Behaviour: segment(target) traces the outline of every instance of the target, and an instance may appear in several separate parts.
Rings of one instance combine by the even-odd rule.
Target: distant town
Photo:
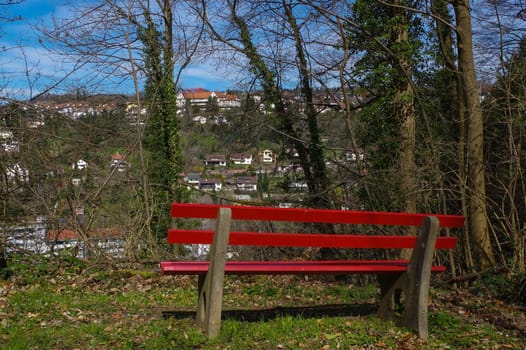
[[[261,139],[259,145],[251,139],[243,142],[236,141],[235,146],[222,145],[220,132],[239,131],[239,124],[248,130],[253,129],[244,118],[242,111],[248,100],[257,107],[257,112],[264,116],[269,108],[262,101],[262,94],[257,92],[249,94],[234,91],[220,92],[199,88],[184,90],[177,94],[178,115],[184,123],[180,130],[192,137],[212,137],[217,147],[199,147],[190,142],[185,153],[185,170],[180,174],[180,178],[190,191],[194,202],[210,202],[219,198],[224,201],[253,204],[264,202],[283,207],[293,207],[301,204],[301,193],[307,189],[298,160],[298,154],[295,149],[285,148],[269,139]],[[50,117],[57,116],[70,121],[74,125],[121,112],[126,125],[118,124],[117,128],[128,128],[130,133],[140,129],[147,122],[148,112],[145,107],[125,96],[117,95],[100,95],[88,96],[84,91],[66,95],[48,95],[22,105],[22,110],[26,113],[25,124],[28,130],[44,130]],[[68,209],[79,222],[60,225],[51,229],[46,223],[45,213],[36,216],[32,223],[9,228],[8,242],[20,249],[42,252],[47,252],[82,245],[82,239],[74,226],[84,221],[89,209],[80,197]],[[129,178],[137,166],[133,156],[124,148],[114,147],[118,150],[110,153],[100,152],[87,158],[82,156],[82,150],[75,150],[74,154],[81,155],[62,168],[48,169],[46,176],[62,176],[80,194],[88,181],[101,187],[109,173],[115,178]],[[0,156],[15,161],[6,165],[4,171],[7,186],[12,188],[31,183],[33,176],[42,177],[28,167],[16,156],[24,146],[18,136],[17,130],[0,124]],[[327,166],[336,172],[339,166],[352,167],[358,160],[365,161],[365,151],[352,149],[340,141],[346,138],[328,134],[324,136],[325,142],[335,141],[333,159]],[[100,227],[91,229],[87,234],[92,238],[96,238],[99,246],[113,256],[121,255],[125,244],[122,231]],[[329,122],[337,119],[345,100],[340,93],[320,93],[315,96],[316,109],[322,115],[326,115]],[[289,103],[301,106],[299,91],[286,91],[284,97]],[[357,107],[365,97],[347,97]],[[79,254],[85,254],[81,248]]]

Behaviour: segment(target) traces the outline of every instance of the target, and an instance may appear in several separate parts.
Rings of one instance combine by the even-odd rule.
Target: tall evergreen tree
[[[417,17],[405,9],[407,3],[403,1],[394,1],[388,4],[358,0],[352,5],[352,22],[359,24],[359,28],[350,28],[351,48],[361,56],[356,65],[358,73],[357,84],[361,87],[362,93],[370,97],[370,103],[361,111],[360,120],[365,124],[360,134],[361,142],[371,147],[375,151],[370,157],[372,170],[376,175],[372,192],[377,194],[370,204],[374,209],[416,211],[415,181],[416,119],[413,88],[410,80],[412,74],[414,62],[418,58],[420,25]],[[394,202],[392,198],[401,198],[400,202]],[[386,188],[394,192],[390,194],[385,193]]]
[[[144,46],[146,79],[145,88],[145,99],[149,117],[144,134],[143,144],[145,149],[149,154],[149,158],[147,167],[152,197],[152,206],[153,210],[150,225],[153,234],[159,237],[163,237],[169,224],[169,206],[172,201],[182,200],[182,187],[178,186],[177,179],[183,168],[183,160],[179,137],[179,127],[177,115],[176,90],[174,78],[174,71],[172,35],[172,12],[169,0],[163,1],[162,15],[164,26],[160,29],[156,26],[149,10],[144,10],[145,26],[139,29],[139,36]]]

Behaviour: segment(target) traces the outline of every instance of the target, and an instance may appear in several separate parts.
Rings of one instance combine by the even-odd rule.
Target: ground
[[[349,281],[334,281],[286,276],[229,277],[226,281],[224,308],[231,311],[226,313],[220,336],[210,341],[197,330],[192,317],[196,299],[196,278],[187,276],[162,276],[154,269],[111,269],[85,266],[81,269],[60,268],[43,274],[18,271],[7,280],[0,280],[0,349],[89,349],[139,349],[295,349],[299,348],[330,349],[526,349],[526,311],[524,306],[508,304],[482,293],[474,294],[467,288],[456,288],[436,282],[432,290],[430,309],[430,336],[428,340],[420,340],[410,332],[375,317],[377,288],[374,284],[363,287]]]

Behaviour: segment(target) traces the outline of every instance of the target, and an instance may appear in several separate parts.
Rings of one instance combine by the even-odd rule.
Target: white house
[[[192,121],[197,124],[206,124],[207,122],[207,121],[206,117],[200,116],[201,115],[197,116],[196,116],[192,118]]]
[[[0,141],[0,149],[3,149],[4,152],[9,153],[14,153],[19,151],[19,142],[16,140],[12,138],[7,138],[9,139],[4,139]]]
[[[83,170],[87,168],[88,167],[88,163],[85,161],[81,159],[72,165],[72,169],[75,170]]]
[[[118,153],[112,155],[111,159],[110,166],[111,169],[116,168],[120,172],[126,171],[129,166],[125,156]]]
[[[201,179],[199,183],[199,188],[200,190],[211,191],[220,191],[222,188],[222,183],[220,179]]]
[[[180,93],[176,96],[178,108],[185,108],[187,101],[191,106],[196,106],[200,108],[205,108],[210,100],[215,100],[217,104],[220,109],[228,109],[241,106],[241,101],[239,97],[233,94],[228,94],[223,92],[213,91],[206,91],[200,87],[196,89],[189,89],[184,91]]]
[[[253,159],[251,154],[239,153],[235,153],[230,156],[230,159],[234,164],[239,165],[251,165]]]
[[[262,163],[273,163],[275,159],[275,156],[272,150],[266,149],[260,153],[260,159]]]
[[[365,156],[363,152],[361,151],[356,152],[351,150],[352,151],[347,151],[345,154],[345,160],[348,161],[357,161],[358,157],[362,162],[365,158]]]
[[[236,181],[236,186],[238,190],[249,191],[257,191],[257,178],[255,177],[238,177]]]
[[[191,185],[198,187],[201,179],[201,175],[198,173],[187,173],[184,178],[185,182]]]
[[[0,130],[0,151],[2,148],[4,152],[9,153],[14,152],[18,152],[19,150],[19,142],[13,137],[13,133],[11,131],[7,130]]]
[[[227,165],[226,162],[226,156],[222,154],[209,154],[211,155],[207,155],[204,161],[205,166],[219,166],[224,167]]]
[[[304,190],[308,189],[308,187],[307,183],[299,181],[295,181],[290,183],[289,186],[290,189],[300,190]]]
[[[12,132],[8,130],[2,130],[4,129],[0,130],[0,139],[8,139],[13,138],[13,134]]]
[[[29,181],[29,170],[17,163],[16,165],[10,166],[6,168],[6,176],[8,181],[17,181],[25,183]]]

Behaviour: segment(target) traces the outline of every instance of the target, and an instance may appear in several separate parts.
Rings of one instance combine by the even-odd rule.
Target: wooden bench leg
[[[199,276],[198,287],[198,303],[196,315],[196,322],[210,338],[217,335],[220,329],[225,266],[231,219],[231,209],[227,208],[220,208],[218,212],[214,237],[214,241],[211,250],[210,255],[208,272],[204,276]]]
[[[207,274],[202,275],[198,275],[198,301],[196,313],[196,322],[198,326],[204,329],[206,328],[207,298],[207,291],[205,290],[205,286],[207,278]]]
[[[420,338],[425,339],[428,337],[428,302],[432,264],[435,244],[439,229],[439,222],[437,217],[426,217],[416,241],[408,267],[407,272],[400,275],[385,275],[379,276],[379,280],[381,288],[381,298],[379,308],[379,317],[396,321],[400,325],[409,328],[416,332]]]

